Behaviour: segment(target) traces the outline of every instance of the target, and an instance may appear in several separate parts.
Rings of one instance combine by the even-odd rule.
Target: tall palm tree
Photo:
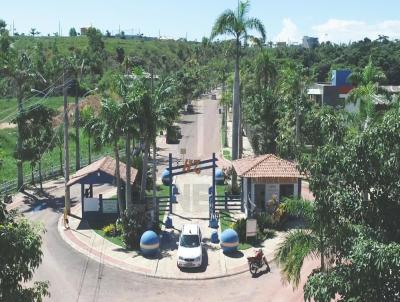
[[[100,115],[102,126],[102,132],[101,136],[104,143],[108,143],[112,144],[115,158],[116,162],[116,169],[115,176],[116,174],[117,197],[119,206],[120,216],[122,217],[124,213],[125,207],[122,201],[121,186],[120,167],[119,144],[120,139],[123,134],[124,122],[124,115],[123,113],[124,109],[121,104],[116,101],[112,99],[102,99],[102,106]]]
[[[240,122],[240,80],[239,75],[240,53],[241,43],[246,41],[251,35],[247,32],[250,30],[255,30],[261,35],[263,40],[265,40],[265,30],[264,26],[260,20],[256,18],[252,18],[248,16],[250,5],[248,1],[240,1],[236,12],[229,9],[222,13],[217,19],[213,27],[211,34],[211,39],[213,39],[219,35],[230,35],[234,37],[236,49],[235,62],[234,87],[233,94],[233,104],[232,141],[232,159],[236,159],[240,157],[239,150]]]
[[[359,102],[359,112],[358,116],[364,127],[368,124],[369,119],[371,119],[374,115],[374,108],[373,99],[379,92],[379,83],[383,82],[386,78],[385,74],[379,68],[374,65],[372,59],[370,58],[368,63],[361,72],[356,72],[352,73],[350,77],[350,81],[358,87],[352,89],[349,96],[348,101],[354,103]]]

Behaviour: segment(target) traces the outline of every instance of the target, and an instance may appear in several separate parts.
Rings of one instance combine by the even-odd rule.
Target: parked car
[[[200,267],[202,264],[202,257],[203,259],[202,250],[202,238],[200,229],[198,225],[194,224],[185,224],[182,228],[178,244],[178,255],[177,266],[181,268],[182,267]]]

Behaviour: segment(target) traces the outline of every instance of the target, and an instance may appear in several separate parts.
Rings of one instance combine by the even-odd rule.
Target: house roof
[[[259,156],[255,156],[239,159],[232,162],[235,170],[238,176],[249,178],[300,178],[301,175],[296,166],[296,164],[290,161],[282,159],[272,154],[267,154]]]
[[[116,167],[116,160],[110,156],[106,156],[79,170],[73,175],[71,177],[66,186],[70,186],[78,182],[85,177],[93,173],[103,172],[111,176],[115,177]],[[126,165],[120,161],[120,176],[122,181],[126,183]],[[135,181],[138,171],[134,168],[131,167],[131,184],[133,185]]]

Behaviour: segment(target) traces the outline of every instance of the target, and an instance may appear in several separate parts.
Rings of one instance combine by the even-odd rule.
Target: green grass
[[[216,185],[216,196],[224,196],[225,194],[225,185]]]
[[[157,193],[156,195],[161,197],[162,196],[169,196],[169,186],[163,185],[163,184],[161,185],[157,185]],[[153,196],[153,191],[151,190],[146,190],[146,195],[150,197]]]
[[[223,154],[224,158],[228,160],[232,160],[231,152],[230,148],[224,148],[223,150]]]
[[[10,98],[8,99],[4,98],[0,100],[0,122],[8,122],[12,120],[16,116],[17,110],[17,102],[16,98]],[[42,104],[58,111],[62,110],[63,102],[63,96],[56,96],[52,97],[48,97],[44,99],[40,97],[35,97],[31,99],[24,100],[24,107],[26,108],[33,105],[38,104]],[[72,103],[74,100],[70,96],[68,99],[69,103]]]
[[[4,154],[3,165],[1,168],[0,178],[0,182],[5,181],[14,180],[17,176],[16,161],[13,156],[16,145],[17,136],[17,132],[15,128],[10,129],[0,129],[0,148]],[[56,169],[60,164],[60,149],[57,147],[52,150],[44,154],[42,161],[42,170],[51,169],[52,165]],[[87,139],[81,132],[81,158],[87,161],[88,155],[88,150]],[[75,143],[74,139],[69,139],[70,164],[75,167]],[[102,154],[112,154],[112,147],[106,146],[101,150],[96,151],[92,150],[92,161],[95,156]],[[25,161],[23,165],[25,182],[30,182],[30,163]],[[73,133],[75,129],[71,129],[71,133]],[[71,172],[73,174],[73,168]]]
[[[104,231],[102,230],[103,228],[104,227],[113,222],[107,221],[109,222],[92,221],[90,222],[89,223],[90,227],[99,235],[103,237],[113,243],[121,247],[125,248],[125,244],[124,243],[121,235],[113,237],[105,235]]]
[[[221,232],[229,228],[232,228],[232,224],[237,220],[233,218],[229,212],[230,211],[221,211],[220,214],[220,222]],[[245,243],[240,242],[238,248],[238,250],[245,250],[250,248],[254,246],[253,245],[249,243],[243,242]]]

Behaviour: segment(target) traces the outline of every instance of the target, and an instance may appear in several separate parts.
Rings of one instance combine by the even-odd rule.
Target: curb
[[[73,230],[65,230],[63,224],[63,216],[61,215],[58,221],[58,231],[62,239],[70,246],[74,249],[87,257],[92,259],[101,263],[102,262],[111,266],[124,270],[128,272],[147,277],[156,279],[185,281],[208,280],[218,279],[230,277],[244,273],[248,271],[248,267],[247,264],[234,269],[234,271],[230,273],[223,274],[205,277],[200,277],[192,278],[188,275],[187,277],[177,277],[157,276],[151,273],[152,271],[144,268],[130,265],[123,261],[114,258],[108,255],[104,255],[101,251],[95,250],[90,246],[76,237]],[[104,240],[108,240],[99,235],[92,231],[92,235],[100,237]]]

